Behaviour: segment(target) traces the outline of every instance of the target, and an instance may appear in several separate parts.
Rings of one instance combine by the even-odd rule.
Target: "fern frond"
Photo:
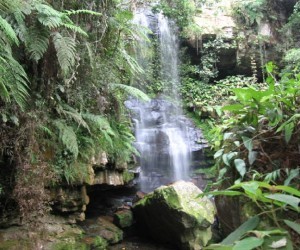
[[[0,10],[4,12],[8,10],[10,10],[14,8],[16,6],[17,2],[18,1],[12,0],[1,0],[0,3]]]
[[[76,44],[74,39],[70,37],[65,37],[60,34],[61,33],[55,32],[53,33],[52,33],[54,45],[56,50],[58,61],[62,71],[64,75],[67,75],[68,73],[72,68],[75,64],[75,60],[76,56],[75,51],[76,53],[76,47],[75,49]]]
[[[29,95],[28,79],[26,73],[21,65],[12,57],[10,53],[0,52],[0,67],[3,72],[0,76],[1,81],[5,88],[2,87],[2,91],[0,94],[4,101],[9,102],[12,97],[20,107],[22,109],[24,109],[27,103],[27,99]],[[10,97],[6,97],[8,92]]]
[[[111,134],[113,134],[113,132],[110,125],[108,121],[105,117],[99,115],[95,115],[90,113],[89,113],[82,114],[82,116],[91,126],[98,128],[96,129],[111,131]]]
[[[36,4],[35,7],[38,13],[37,14],[37,18],[39,22],[50,29],[56,28],[60,26],[62,23],[62,13],[58,11],[57,11],[50,6],[40,3],[42,4]]]
[[[74,120],[78,125],[79,126],[81,126],[87,129],[90,134],[90,129],[88,125],[84,119],[83,120],[82,114],[77,111],[73,108],[66,104],[61,104],[63,105],[59,106],[58,110],[57,110],[58,112],[64,114],[66,118],[70,118]]]
[[[140,66],[136,60],[130,55],[129,55],[125,49],[123,49],[119,48],[118,50],[121,56],[125,61],[128,65],[129,66],[129,70],[133,73],[132,74],[136,73],[140,73],[140,74],[144,72],[144,71]]]
[[[2,35],[1,33],[1,38],[3,35],[6,36],[9,41],[15,44],[19,45],[19,41],[14,30],[8,22],[0,16],[0,28]]]
[[[102,16],[102,13],[97,12],[89,10],[83,9],[79,9],[81,10],[66,10],[64,11],[66,15],[71,16],[69,15],[85,14],[96,16]]]
[[[1,61],[0,64],[0,96],[4,101],[5,102],[10,102],[10,98],[8,90],[5,85],[5,80],[2,76],[5,69],[1,64]],[[3,58],[0,57],[0,62]]]
[[[25,16],[23,12],[19,9],[15,9],[13,13],[16,24],[14,28],[16,34],[21,41],[25,43],[26,38],[27,34],[27,28],[25,22]]]
[[[71,23],[63,23],[60,25],[74,32],[82,35],[86,37],[88,37],[88,34],[81,28]]]
[[[58,128],[59,132],[59,138],[60,140],[67,150],[69,150],[73,155],[75,159],[77,159],[79,151],[78,147],[77,138],[76,134],[71,126],[69,126],[62,120],[55,120],[54,123],[54,125]]]
[[[150,101],[150,99],[147,94],[146,94],[142,91],[134,87],[123,84],[110,84],[109,86],[111,90],[115,89],[119,89],[123,90],[127,94],[144,101]]]
[[[47,51],[49,44],[49,38],[50,34],[48,29],[40,25],[36,25],[28,29],[28,32],[26,36],[26,41],[25,41],[27,49],[30,55],[30,58],[36,61],[40,60],[43,56],[46,51]]]
[[[47,127],[43,125],[39,125],[38,128],[40,130],[45,134],[51,137],[53,136],[53,132]]]

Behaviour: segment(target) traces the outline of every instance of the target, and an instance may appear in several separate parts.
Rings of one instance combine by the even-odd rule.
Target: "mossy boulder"
[[[178,248],[191,250],[202,249],[202,246],[205,246],[212,237],[211,225],[213,224],[215,215],[215,208],[211,201],[205,197],[201,198],[197,197],[203,192],[191,182],[180,181],[168,186],[163,186],[155,190],[136,203],[133,208],[133,212],[139,226],[142,229],[153,238],[164,243],[171,244]]]
[[[133,215],[131,210],[127,209],[123,210],[121,210],[116,212],[114,215],[114,223],[121,228],[123,228],[130,227],[133,223]]]
[[[85,230],[86,235],[90,237],[96,237],[98,236],[104,239],[110,244],[115,244],[119,242],[123,239],[123,231],[112,223],[109,219],[104,216],[100,216],[102,217],[98,217],[95,221],[94,219],[90,221],[87,220],[86,223],[89,223],[89,226],[86,227]]]

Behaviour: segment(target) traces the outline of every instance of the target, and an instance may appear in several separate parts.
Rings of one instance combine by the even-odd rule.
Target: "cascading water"
[[[151,191],[157,187],[177,180],[185,180],[189,179],[189,170],[190,154],[189,139],[183,121],[182,112],[180,106],[180,101],[177,89],[180,82],[178,71],[178,46],[176,26],[160,13],[157,19],[157,34],[159,38],[160,64],[161,71],[160,76],[166,87],[164,93],[172,102],[164,100],[161,98],[151,100],[149,103],[143,103],[136,100],[131,100],[127,102],[127,107],[134,111],[133,118],[135,125],[136,147],[140,154],[140,164],[141,168],[140,185],[142,191],[147,192]],[[142,12],[135,17],[135,22],[150,28],[151,22],[146,14]],[[136,59],[146,72],[147,70],[147,59],[139,54]],[[149,49],[149,47],[141,47],[136,50],[141,51]],[[143,46],[146,44],[140,43],[139,46]]]

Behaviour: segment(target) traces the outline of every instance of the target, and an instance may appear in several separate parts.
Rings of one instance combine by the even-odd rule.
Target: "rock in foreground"
[[[194,250],[200,249],[205,246],[212,236],[211,227],[214,221],[215,209],[211,201],[205,197],[203,198],[197,198],[197,196],[203,192],[191,182],[180,181],[168,186],[163,186],[150,193],[134,205],[133,212],[136,217],[138,225],[143,229],[154,239],[174,246],[181,249]]]

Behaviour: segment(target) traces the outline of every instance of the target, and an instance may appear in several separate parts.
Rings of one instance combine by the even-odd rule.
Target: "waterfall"
[[[127,107],[133,111],[133,120],[135,124],[136,147],[140,154],[139,161],[141,167],[140,186],[141,190],[145,192],[151,191],[157,187],[178,180],[189,180],[189,175],[190,153],[189,139],[179,103],[178,87],[180,83],[178,68],[179,64],[178,53],[179,48],[178,44],[177,31],[175,24],[160,13],[156,18],[157,31],[153,32],[157,35],[159,45],[160,61],[160,67],[161,69],[160,76],[165,85],[164,95],[173,101],[168,101],[162,98],[153,99],[149,103],[145,103],[135,100],[130,100],[126,102]],[[136,50],[137,54],[136,59],[143,69],[147,72],[149,60],[143,56],[140,52],[149,49],[149,45],[143,43],[139,43],[140,48]],[[150,22],[149,16],[142,12],[135,16],[135,22],[150,29],[151,21],[153,24],[153,14]]]

